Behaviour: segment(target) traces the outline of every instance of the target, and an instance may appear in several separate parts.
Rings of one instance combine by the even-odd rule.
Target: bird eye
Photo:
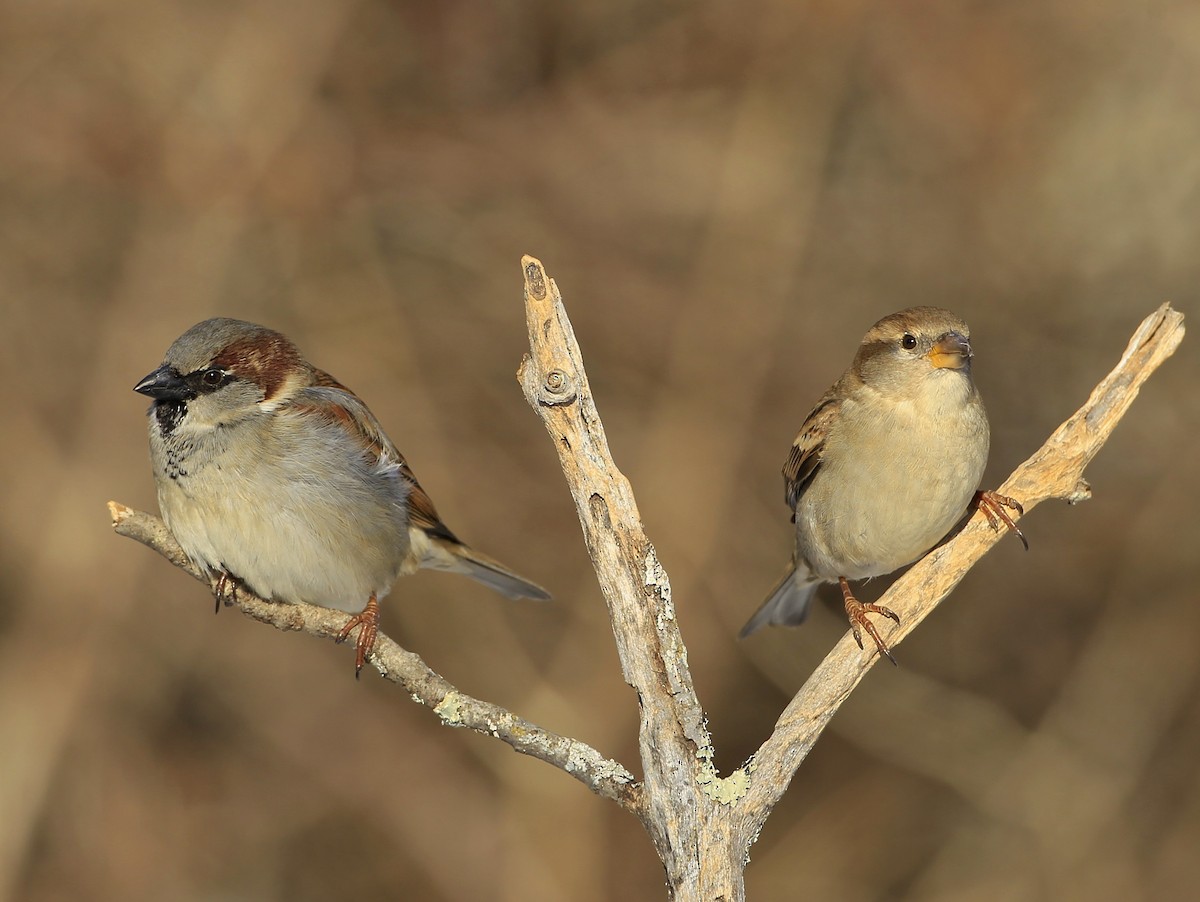
[[[224,372],[218,368],[208,368],[202,375],[202,380],[206,385],[214,387],[220,385],[224,378]]]
[[[916,347],[917,343],[917,339],[910,333],[905,333],[901,339],[901,346],[905,349],[910,350]]]

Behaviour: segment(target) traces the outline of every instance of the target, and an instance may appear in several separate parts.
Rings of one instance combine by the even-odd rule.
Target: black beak
[[[195,397],[195,392],[172,366],[164,364],[141,380],[134,386],[133,390],[148,396],[156,400],[167,401],[185,401]]]

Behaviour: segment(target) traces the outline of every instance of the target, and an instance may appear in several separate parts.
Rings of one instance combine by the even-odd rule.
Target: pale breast
[[[396,473],[378,467],[336,428],[319,424],[297,426],[278,422],[269,432],[261,432],[261,424],[245,424],[200,436],[178,436],[194,445],[182,474],[157,473],[160,506],[168,525],[191,558],[211,570],[226,569],[260,596],[288,602],[307,602],[350,612],[361,610],[372,593],[382,598],[399,574],[409,549],[406,486]],[[258,435],[233,435],[238,430],[255,430]]]
[[[915,560],[941,540],[965,512],[979,484],[987,460],[988,430],[982,403],[965,403],[960,395],[947,405],[944,392],[868,411],[850,401],[844,404],[839,429],[830,434],[820,467],[797,503],[797,552],[819,578],[834,580],[841,575],[852,580],[888,573]]]

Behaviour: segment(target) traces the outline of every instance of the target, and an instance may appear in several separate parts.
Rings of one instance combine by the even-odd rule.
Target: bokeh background
[[[368,401],[458,534],[553,590],[554,604],[510,603],[461,578],[424,573],[400,583],[385,608],[384,629],[459,686],[636,766],[636,698],[621,680],[604,610],[551,445],[513,378],[525,347],[519,255],[539,255],[564,292],[609,436],[674,586],[680,620],[724,772],[741,763],[846,624],[829,596],[804,629],[733,638],[782,569],[791,544],[779,470],[797,426],[878,317],[914,303],[948,305],[972,324],[977,377],[993,418],[992,485],[1030,454],[1115,362],[1138,321],[1166,299],[1194,317],[1200,274],[1200,5],[1182,0],[1014,0],[1005,3],[640,0],[484,4],[324,0],[8,0],[0,4],[0,474],[0,897],[19,900],[662,900],[662,871],[637,822],[559,772],[479,735],[452,730],[379,678],[352,679],[352,651],[213,610],[205,589],[144,548],[110,533],[106,499],[155,510],[140,397],[129,390],[184,328],[213,314],[235,315],[278,327]],[[1148,387],[1090,470],[1094,501],[1041,507],[1024,523],[1033,550],[1004,540],[899,652],[901,668],[876,668],[835,719],[751,852],[750,899],[1158,900],[1192,898],[1200,839],[1199,368],[1192,335]]]

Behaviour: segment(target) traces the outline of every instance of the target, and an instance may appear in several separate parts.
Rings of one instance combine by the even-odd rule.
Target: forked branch
[[[694,692],[666,576],[644,534],[631,490],[610,456],[576,342],[559,291],[538,260],[528,256],[522,260],[531,354],[519,372],[526,396],[553,437],[609,610],[626,680],[636,689],[641,708],[641,750],[647,800],[646,821],[678,898],[744,898],[741,873],[751,843],[825,726],[877,659],[874,648],[862,652],[847,633],[785,709],[773,733],[748,763],[723,780],[716,776],[702,707]],[[1099,384],[1085,405],[998,489],[1019,501],[1027,512],[1051,497],[1075,503],[1091,494],[1082,473],[1136,397],[1142,383],[1177,347],[1184,333],[1182,315],[1165,304],[1140,325],[1116,368]],[[901,614],[903,623],[884,637],[894,647],[932,611],[992,545],[1003,537],[978,514],[951,540],[928,555],[893,586],[881,602]]]
[[[861,651],[847,633],[794,697],[755,756],[727,778],[718,777],[712,765],[713,751],[700,701],[695,693],[667,577],[642,527],[631,486],[613,462],[572,329],[556,285],[536,258],[524,257],[525,302],[531,354],[524,359],[518,375],[527,399],[553,438],[610,616],[625,679],[636,691],[641,710],[640,749],[645,778],[640,784],[626,768],[581,742],[538,727],[497,706],[460,693],[416,656],[381,634],[371,660],[385,678],[402,685],[415,699],[435,710],[444,723],[494,735],[521,752],[551,763],[638,816],[646,827],[664,863],[674,899],[744,899],[742,873],[751,843],[823,729],[876,660],[875,650]],[[1074,503],[1090,496],[1083,470],[1106,441],[1150,374],[1178,347],[1184,333],[1183,316],[1165,304],[1142,323],[1115,369],[1098,385],[1088,400],[998,490],[1018,500],[1027,514],[1043,500],[1059,499]],[[934,609],[1001,535],[977,515],[954,537],[911,568],[881,599],[903,619],[884,637],[894,647]],[[280,628],[334,639],[346,621],[346,614],[313,606],[271,603],[239,590],[234,604],[250,616]],[[109,502],[115,531],[147,545],[196,578],[207,582],[157,517]]]

